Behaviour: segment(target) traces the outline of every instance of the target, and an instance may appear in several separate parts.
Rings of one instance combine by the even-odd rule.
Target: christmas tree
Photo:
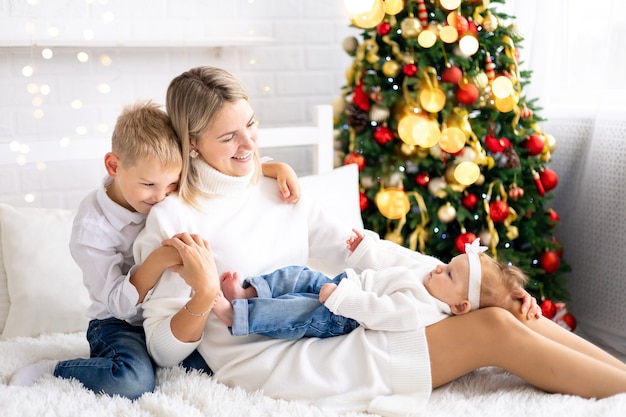
[[[447,262],[478,236],[493,257],[520,267],[530,276],[528,291],[540,300],[569,301],[564,274],[570,268],[562,258],[563,248],[555,236],[560,216],[548,206],[558,182],[557,174],[548,167],[555,144],[555,138],[541,129],[536,99],[526,98],[523,89],[530,81],[530,72],[520,69],[520,44],[523,38],[512,17],[498,11],[497,4],[504,1],[471,0],[366,0],[368,7],[351,15],[351,24],[362,30],[360,39],[348,36],[343,43],[344,50],[355,59],[346,73],[347,81],[340,98],[334,102],[337,157],[342,164],[355,163],[359,166],[362,217],[366,227],[379,233],[382,237]]]

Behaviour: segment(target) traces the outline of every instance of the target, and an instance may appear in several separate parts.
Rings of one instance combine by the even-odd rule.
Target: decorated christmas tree
[[[339,99],[334,102],[337,156],[340,164],[355,163],[359,165],[362,215],[366,227],[379,233],[384,238],[445,261],[464,251],[464,245],[479,237],[493,257],[520,267],[530,276],[528,291],[549,306],[570,299],[563,274],[570,269],[562,257],[563,249],[555,234],[560,216],[549,207],[559,176],[547,166],[556,147],[555,138],[541,129],[538,103],[524,95],[524,88],[530,81],[530,72],[520,69],[520,45],[523,38],[512,17],[497,11],[498,0],[351,0],[358,6],[366,5],[351,16],[351,24],[363,30],[359,38],[347,37],[343,44],[344,50],[355,59],[346,74],[347,82]]]

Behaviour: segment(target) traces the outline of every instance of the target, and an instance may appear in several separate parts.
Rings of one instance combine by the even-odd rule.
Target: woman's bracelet
[[[202,317],[208,314],[211,310],[211,308],[201,313],[195,313],[189,310],[187,304],[189,303],[186,303],[183,308],[189,315],[196,317]]]

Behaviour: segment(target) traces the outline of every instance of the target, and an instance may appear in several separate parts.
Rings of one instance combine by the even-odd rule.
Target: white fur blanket
[[[186,373],[180,368],[159,370],[157,390],[133,401],[93,394],[74,381],[45,377],[32,387],[27,388],[7,386],[11,374],[17,369],[38,359],[47,357],[63,359],[88,355],[88,347],[83,333],[46,335],[35,338],[18,338],[0,342],[0,416],[5,417],[78,416],[101,417],[121,416],[128,417],[168,416],[227,416],[318,417],[335,415],[326,411],[300,403],[273,399],[258,393],[249,393],[237,388],[229,388],[205,375]],[[532,388],[515,376],[494,368],[486,368],[474,372],[435,391],[423,415],[431,417],[457,416],[506,417],[550,416],[587,417],[601,416],[622,417],[626,414],[626,393],[598,401],[563,395],[551,395]],[[371,417],[371,415],[352,413],[345,417]]]

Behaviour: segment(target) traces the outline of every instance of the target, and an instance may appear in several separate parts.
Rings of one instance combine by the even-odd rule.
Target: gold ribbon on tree
[[[495,180],[489,185],[486,197],[483,201],[487,222],[488,230],[490,235],[489,246],[491,253],[495,259],[497,255],[497,246],[499,242],[499,236],[492,218],[490,214],[490,205],[494,187],[498,186],[497,190],[501,198],[506,203],[508,196],[503,185],[500,180]],[[511,206],[507,204],[508,208],[508,215],[503,223],[507,231],[506,236],[509,240],[515,240],[519,235],[519,229],[511,224],[517,219],[517,213]]]
[[[416,227],[409,237],[409,248],[414,251],[419,247],[419,252],[424,253],[427,240],[428,240],[429,234],[425,227],[429,221],[428,213],[425,202],[422,196],[418,192],[414,191],[407,194],[414,197],[420,209],[421,223],[418,225]]]

